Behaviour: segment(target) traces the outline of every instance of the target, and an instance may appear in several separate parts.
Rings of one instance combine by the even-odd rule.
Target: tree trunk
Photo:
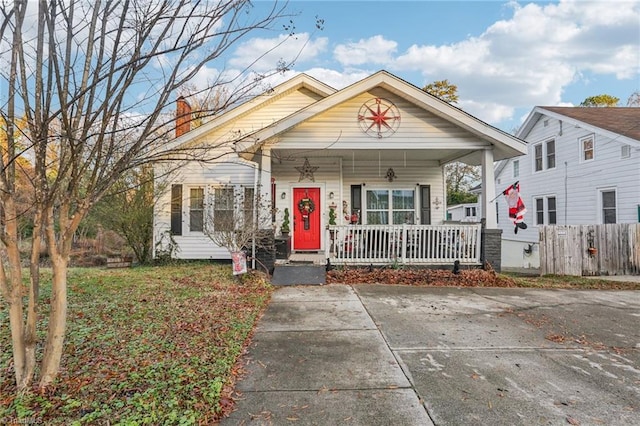
[[[61,360],[66,329],[67,303],[67,273],[68,261],[66,257],[56,254],[52,259],[52,268],[53,272],[52,287],[50,306],[49,325],[44,350],[44,355],[41,367],[41,376],[39,385],[41,389],[46,387],[53,382],[58,373]],[[50,250],[51,253],[56,250]]]
[[[18,243],[18,231],[16,209],[12,197],[3,197],[4,228],[2,236],[8,259],[6,270],[4,265],[0,265],[2,293],[9,305],[9,318],[12,342],[15,380],[18,391],[22,391],[30,385],[33,378],[33,369],[29,368],[31,364],[27,355],[24,320],[23,295],[22,271]]]
[[[46,240],[53,271],[48,330],[44,348],[44,354],[41,366],[41,373],[39,386],[42,390],[52,383],[58,373],[62,356],[66,327],[67,305],[67,282],[68,262],[71,244],[69,236],[73,235],[69,228],[69,221],[67,220],[68,204],[63,203],[59,204],[59,221],[60,235],[57,239],[55,218],[53,206],[47,206],[44,220]],[[71,222],[80,223],[78,217],[82,217],[80,212],[77,212],[77,217]]]
[[[23,336],[23,310],[20,294],[17,298],[13,297],[9,302],[9,314],[12,342],[13,354],[14,370],[16,385],[19,392],[25,389],[29,384],[29,380],[25,376],[26,354]]]
[[[24,332],[25,356],[26,360],[25,369],[25,374],[28,378],[29,384],[32,380],[34,375],[36,363],[36,352],[37,336],[36,331],[38,316],[37,308],[39,303],[39,294],[40,254],[42,238],[41,232],[42,226],[42,214],[38,209],[34,216],[34,223],[32,241],[30,265],[30,284],[28,301],[26,326]]]

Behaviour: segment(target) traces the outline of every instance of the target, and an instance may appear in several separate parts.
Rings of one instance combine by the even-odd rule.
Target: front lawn
[[[69,302],[68,331],[61,373],[54,386],[44,395],[34,392],[16,397],[11,361],[11,351],[6,305],[0,303],[0,422],[58,424],[212,424],[233,407],[231,395],[234,381],[239,373],[236,362],[258,318],[270,299],[272,288],[265,276],[258,274],[246,275],[242,285],[232,278],[230,265],[216,265],[208,263],[193,263],[184,265],[113,270],[99,269],[71,269],[69,276]],[[437,286],[470,286],[599,289],[640,289],[639,283],[624,283],[576,277],[525,277],[478,270],[463,270],[456,274],[449,270],[342,268],[327,273],[327,283],[377,283]],[[43,304],[40,334],[44,333],[50,287],[45,277],[41,292]]]
[[[264,276],[258,274],[246,276],[241,285],[233,280],[230,265],[194,264],[114,270],[96,269],[71,269],[69,276],[69,303],[68,330],[61,372],[55,386],[44,395],[29,393],[16,398],[13,373],[10,360],[10,339],[6,306],[0,306],[0,420],[15,421],[19,418],[47,424],[211,424],[233,405],[229,395],[237,372],[236,362],[251,331],[270,298],[272,288]],[[46,282],[41,291],[43,318],[46,314],[49,286]]]

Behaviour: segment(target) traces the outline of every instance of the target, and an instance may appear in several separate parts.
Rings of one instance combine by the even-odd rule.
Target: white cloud
[[[275,38],[254,38],[243,43],[238,46],[229,62],[231,66],[239,68],[245,68],[249,67],[255,71],[262,72],[275,69],[280,61],[282,60],[288,63],[293,61],[298,64],[314,60],[319,54],[326,50],[328,39],[325,37],[321,37],[311,40],[309,33],[301,33],[294,36],[282,35]]]
[[[393,56],[397,49],[397,44],[395,41],[387,40],[381,35],[377,35],[366,39],[362,39],[357,42],[337,45],[334,51],[334,57],[338,62],[344,66],[348,66],[361,65],[366,63],[375,64],[384,64],[393,60]]]
[[[363,79],[371,75],[372,71],[354,70],[350,70],[343,72],[339,72],[331,69],[323,68],[311,68],[313,69],[306,70],[305,73],[330,86],[336,89],[341,89],[347,86]]]
[[[522,6],[515,1],[508,4],[513,10],[512,16],[491,25],[481,35],[444,45],[414,44],[396,56],[397,44],[381,36],[376,36],[353,43],[337,45],[333,55],[342,65],[363,67],[380,64],[396,73],[415,71],[422,73],[425,84],[434,80],[447,79],[458,86],[462,108],[492,123],[513,118],[516,108],[538,105],[557,105],[563,103],[562,95],[566,87],[578,81],[585,82],[585,75],[593,74],[610,75],[620,79],[638,78],[640,74],[640,42],[638,24],[640,20],[640,1],[599,2],[571,0],[562,0],[558,3],[532,3]]]
[[[489,123],[494,123],[503,121],[512,117],[514,113],[515,108],[505,105],[499,103],[468,100],[462,100],[456,105],[470,114],[481,119],[482,120]]]

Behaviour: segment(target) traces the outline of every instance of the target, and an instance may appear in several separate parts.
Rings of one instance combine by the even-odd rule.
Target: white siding
[[[632,147],[629,158],[621,158],[621,144],[614,139],[565,123],[553,118],[542,116],[526,137],[528,144],[528,155],[518,158],[519,162],[520,174],[519,178],[513,178],[512,158],[496,179],[496,191],[500,192],[516,180],[520,180],[521,194],[527,210],[525,217],[528,229],[519,231],[515,235],[513,223],[507,216],[507,207],[504,197],[497,198],[499,214],[499,226],[503,231],[503,240],[533,243],[538,243],[538,228],[535,224],[535,199],[539,197],[556,196],[557,225],[589,224],[602,223],[599,198],[599,191],[604,188],[616,189],[617,201],[617,223],[638,223],[638,205],[640,205],[640,152]],[[534,145],[555,138],[556,168],[534,172]],[[595,156],[593,161],[583,161],[579,139],[593,134],[595,142]],[[502,266],[522,266],[521,264],[509,265],[503,257]],[[520,245],[516,254],[521,254]]]
[[[322,97],[306,89],[302,88],[301,89],[284,94],[273,99],[254,108],[232,120],[218,127],[213,131],[193,140],[190,144],[201,144],[205,143],[211,147],[217,146],[222,147],[226,147],[228,152],[233,147],[233,143],[241,138],[266,127],[306,106],[315,102]]]
[[[477,137],[462,129],[432,114],[397,96],[383,90],[376,90],[359,95],[304,122],[279,137],[277,148],[282,149],[325,149],[329,147],[333,149],[376,149],[376,144],[385,149],[442,149],[484,147],[486,143],[479,142]],[[365,101],[377,97],[381,97],[389,100],[397,106],[401,115],[401,124],[393,137],[378,140],[363,133],[359,126],[357,118],[360,108]]]
[[[448,220],[452,221],[473,222],[480,222],[481,210],[480,212],[481,206],[479,203],[468,203],[448,207],[447,211],[451,216]],[[467,216],[467,209],[471,209],[470,212],[472,214],[475,208],[475,215],[471,214]]]
[[[346,161],[343,168],[343,194],[349,205],[349,212],[351,208],[350,191],[351,185],[363,184],[363,198],[367,189],[413,189],[416,194],[416,223],[420,223],[420,210],[419,189],[420,185],[429,185],[431,198],[431,224],[442,224],[446,217],[444,202],[446,198],[443,180],[442,167],[435,162],[397,161],[386,162],[381,159],[381,163],[368,161],[354,162]],[[389,167],[394,169],[396,177],[393,182],[388,182],[386,174]],[[436,196],[440,203],[437,209],[434,203]],[[365,206],[365,199],[361,205]],[[342,224],[349,223],[345,220]]]
[[[352,201],[350,197],[351,185],[360,185],[364,183],[363,192],[369,189],[408,189],[416,191],[416,203],[415,208],[416,222],[420,224],[419,193],[419,185],[431,185],[431,210],[432,224],[441,224],[444,219],[444,187],[442,179],[442,169],[436,162],[396,161],[371,161],[343,160],[339,158],[321,157],[308,157],[312,167],[319,167],[314,173],[315,183],[308,180],[299,181],[301,173],[295,168],[303,165],[304,157],[293,159],[285,159],[272,165],[272,174],[275,179],[276,189],[276,233],[280,233],[279,228],[282,222],[284,208],[289,208],[291,217],[297,211],[292,196],[293,187],[320,187],[322,202],[320,209],[322,216],[321,224],[323,228],[328,224],[329,207],[333,201],[336,206],[336,225],[349,224],[343,211],[343,202],[347,202],[347,212],[351,211]],[[389,167],[394,169],[397,178],[392,182],[388,182],[386,174]],[[433,202],[437,196],[441,203],[437,209]],[[332,191],[335,198],[329,198]],[[283,192],[286,198],[280,198]]]
[[[159,196],[154,209],[154,246],[163,233],[170,230],[171,216],[171,184],[183,184],[182,221],[182,235],[172,236],[180,249],[176,257],[182,259],[229,259],[230,255],[226,248],[217,247],[201,232],[189,232],[189,188],[206,187],[210,185],[239,185],[251,188],[254,184],[255,174],[255,168],[251,163],[237,159],[229,158],[226,162],[206,163],[190,162],[171,175],[163,191]]]

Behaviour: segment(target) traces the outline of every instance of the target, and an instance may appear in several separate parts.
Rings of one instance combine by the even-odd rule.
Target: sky
[[[577,106],[588,97],[603,94],[619,97],[621,107],[635,91],[640,91],[640,0],[564,0],[542,1],[529,0],[457,1],[405,0],[325,0],[321,1],[289,0],[287,10],[295,27],[293,37],[280,24],[269,30],[255,31],[232,45],[226,53],[202,68],[193,83],[196,88],[203,89],[219,75],[236,73],[250,66],[256,72],[267,74],[281,61],[293,62],[289,71],[275,76],[267,83],[274,85],[303,72],[339,90],[380,70],[385,70],[420,88],[435,81],[445,79],[457,86],[459,99],[457,106],[480,119],[507,132],[515,132],[535,106]],[[253,0],[247,18],[262,16],[274,6],[274,0]],[[37,15],[34,6],[26,29],[35,30]],[[0,105],[7,92],[0,77]],[[317,19],[322,19],[321,29],[316,28]],[[140,96],[148,94],[143,84]],[[158,70],[163,67],[159,57]]]
[[[291,0],[288,9],[294,13],[295,35],[256,64],[256,69],[272,69],[279,59],[297,58],[291,70],[277,78],[285,80],[299,73],[305,73],[337,89],[341,88],[383,69],[419,87],[444,78],[457,86],[460,99],[457,106],[486,122],[510,133],[521,124],[535,105],[576,106],[589,96],[608,94],[620,98],[620,106],[625,106],[630,95],[640,89],[640,1],[607,0],[513,1],[396,1],[392,0],[340,1],[315,1]],[[240,67],[286,38],[285,32],[274,31],[246,39],[235,46],[226,66]],[[254,1],[255,12],[272,5],[269,0]],[[325,20],[321,31],[315,28],[316,17]],[[207,69],[203,69],[201,79],[206,77]]]

